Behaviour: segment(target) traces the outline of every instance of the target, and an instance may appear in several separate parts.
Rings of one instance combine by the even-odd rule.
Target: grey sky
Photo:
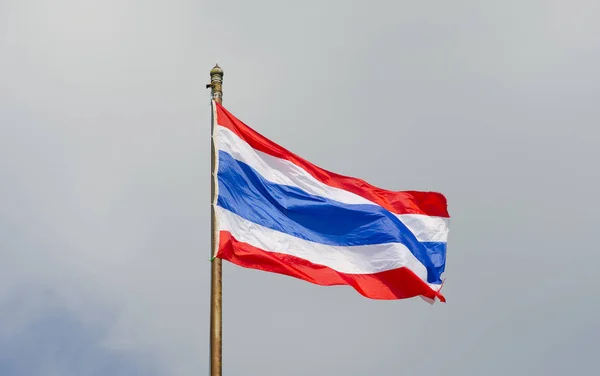
[[[209,259],[209,94],[204,87],[216,60],[225,69],[224,106],[259,132],[328,170],[359,177],[387,189],[441,190],[448,198],[451,222],[445,292],[448,303],[431,306],[419,299],[393,302],[371,301],[344,287],[320,287],[286,277],[224,265],[224,374],[229,375],[560,375],[593,373],[600,338],[597,227],[600,148],[600,74],[600,3],[596,1],[325,1],[162,1],[0,0],[0,375],[196,375],[208,372]]]

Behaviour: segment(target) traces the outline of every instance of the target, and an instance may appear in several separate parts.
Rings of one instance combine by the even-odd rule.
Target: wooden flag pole
[[[214,130],[216,119],[216,110],[211,102],[212,113],[211,128],[211,301],[210,324],[210,376],[222,376],[222,264],[221,259],[213,257],[218,247],[216,243],[217,239],[216,232],[216,220],[214,206],[216,198],[215,179],[216,172],[215,149],[214,141],[212,137]],[[211,97],[215,102],[222,103],[222,91],[223,71],[217,64],[210,72],[211,82],[206,86],[211,88]]]

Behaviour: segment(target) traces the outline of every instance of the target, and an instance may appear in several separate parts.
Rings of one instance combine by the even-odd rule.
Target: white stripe
[[[303,169],[289,161],[275,157],[254,149],[247,143],[230,130],[222,126],[218,126],[216,133],[217,149],[231,154],[233,158],[250,166],[269,182],[296,187],[310,194],[330,199],[347,204],[364,204],[379,205],[354,193],[326,185],[315,178]],[[395,214],[421,242],[447,242],[448,232],[448,218],[436,217],[417,214]]]
[[[427,281],[427,271],[424,265],[419,262],[404,244],[394,243],[363,246],[333,246],[316,243],[295,237],[275,230],[269,229],[247,220],[217,205],[216,210],[219,221],[219,231],[229,231],[235,239],[267,252],[274,252],[301,258],[315,264],[325,266],[342,273],[353,274],[371,274],[406,267],[412,271],[425,282]]]
[[[416,237],[421,242],[447,242],[449,230],[448,226],[449,224],[449,219],[447,218],[429,216],[421,214],[395,214],[403,223]]]

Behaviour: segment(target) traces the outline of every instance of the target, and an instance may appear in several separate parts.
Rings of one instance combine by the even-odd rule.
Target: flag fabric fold
[[[362,180],[327,171],[294,154],[261,135],[235,117],[220,104],[213,100],[214,122],[213,136],[216,164],[213,176],[217,192],[214,206],[216,217],[217,248],[214,256],[240,266],[291,276],[322,286],[349,285],[365,297],[376,299],[401,299],[420,296],[428,300],[446,301],[440,291],[445,268],[449,218],[446,199],[442,194],[434,192],[406,191],[390,191],[375,187]]]

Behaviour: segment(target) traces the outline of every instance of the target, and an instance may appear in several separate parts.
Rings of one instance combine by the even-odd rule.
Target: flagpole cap
[[[211,70],[210,73],[211,76],[216,75],[222,76],[224,75],[223,71],[219,66],[217,63]]]

